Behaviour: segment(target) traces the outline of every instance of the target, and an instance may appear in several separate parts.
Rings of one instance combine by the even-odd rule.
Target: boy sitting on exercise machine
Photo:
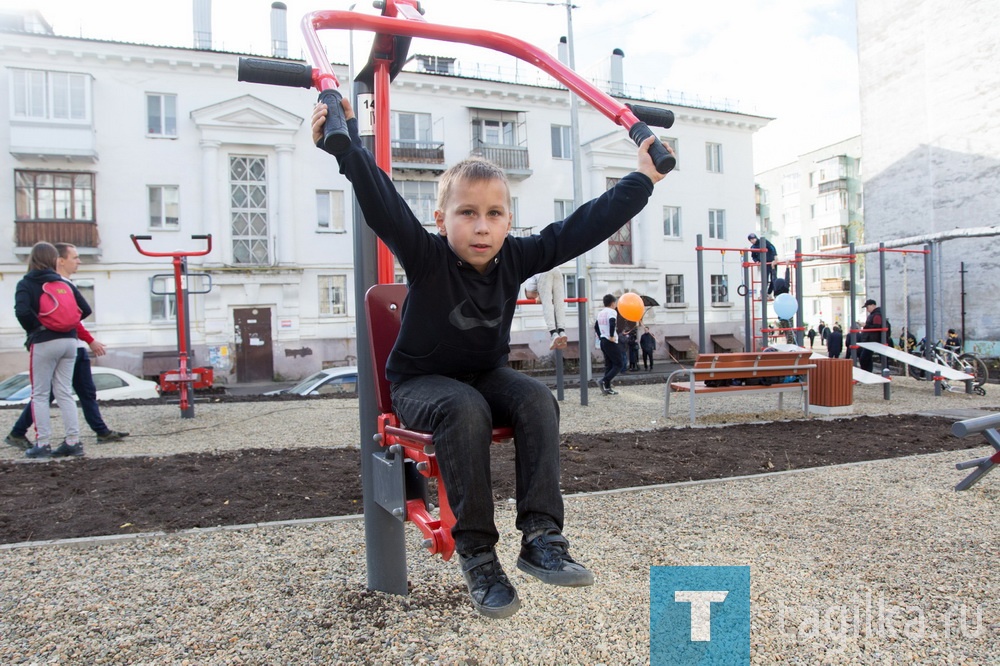
[[[341,172],[351,181],[366,222],[397,257],[406,274],[409,291],[402,308],[401,330],[385,366],[395,412],[407,427],[433,433],[437,460],[456,521],[452,531],[461,568],[475,608],[489,618],[512,616],[521,606],[516,592],[496,557],[495,546],[500,536],[495,525],[490,466],[491,433],[494,420],[514,428],[517,508],[516,527],[523,533],[518,568],[546,583],[565,586],[592,585],[593,574],[569,555],[567,539],[563,535],[563,503],[559,488],[559,406],[547,386],[507,367],[510,328],[522,282],[533,275],[550,270],[598,245],[642,210],[663,174],[657,172],[648,154],[650,138],[639,149],[639,169],[565,219],[529,237],[508,237],[512,222],[510,187],[502,169],[483,159],[466,159],[447,170],[440,180],[435,218],[438,234],[427,233],[368,150],[362,146],[352,105],[345,99],[341,101],[351,139],[349,148],[337,157]],[[313,141],[320,145],[328,108],[319,102],[312,113]]]

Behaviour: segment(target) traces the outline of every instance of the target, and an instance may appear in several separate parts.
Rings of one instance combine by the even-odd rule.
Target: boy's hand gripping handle
[[[670,110],[640,105],[626,104],[627,108],[640,120],[629,128],[629,135],[638,146],[648,137],[654,135],[646,123],[667,128],[671,127],[674,121],[674,115]],[[676,158],[664,147],[657,137],[649,149],[649,154],[658,172],[665,174],[672,170],[676,165]]]
[[[641,145],[648,137],[653,136],[654,140],[648,150],[649,155],[654,164],[657,171],[662,174],[666,174],[676,166],[676,159],[663,145],[644,122],[640,121],[632,125],[629,131],[629,135],[637,145]]]
[[[344,153],[349,149],[351,141],[347,128],[344,110],[341,104],[342,96],[337,89],[326,89],[319,94],[319,101],[327,105],[328,111],[324,128],[324,133],[321,143],[322,148],[333,155],[339,155]]]

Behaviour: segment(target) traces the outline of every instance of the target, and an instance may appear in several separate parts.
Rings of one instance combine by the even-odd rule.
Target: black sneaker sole
[[[475,600],[470,598],[477,612],[486,617],[492,619],[505,619],[515,614],[520,609],[521,605],[519,597],[515,596],[513,600],[505,606],[499,607],[490,607],[479,604]]]
[[[548,584],[566,587],[584,587],[594,585],[594,575],[588,569],[564,571],[552,571],[536,567],[519,557],[516,567],[523,572],[533,576],[542,582]]]

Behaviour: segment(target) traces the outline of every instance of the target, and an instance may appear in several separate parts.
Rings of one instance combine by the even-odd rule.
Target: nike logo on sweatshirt
[[[451,324],[460,330],[469,330],[477,327],[494,328],[498,327],[502,320],[502,316],[495,319],[490,320],[474,317],[467,317],[462,312],[463,307],[467,301],[467,299],[459,303],[449,314],[449,320]]]

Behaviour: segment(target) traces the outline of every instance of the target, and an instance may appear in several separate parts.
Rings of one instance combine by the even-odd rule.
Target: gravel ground
[[[522,599],[522,610],[507,621],[488,621],[473,612],[455,564],[424,555],[415,529],[407,530],[411,594],[405,598],[367,591],[363,523],[355,519],[185,533],[163,538],[99,542],[77,547],[40,546],[0,548],[0,663],[125,664],[495,664],[648,664],[649,567],[656,565],[746,565],[751,567],[752,663],[994,664],[1000,631],[1000,584],[991,568],[998,560],[1000,484],[992,475],[966,493],[951,490],[965,474],[952,465],[973,455],[948,453],[798,472],[568,498],[568,532],[576,555],[596,572],[596,586],[577,590],[547,587],[516,570],[517,542],[511,506],[499,507],[500,555]],[[121,444],[88,446],[88,455],[127,455],[259,446],[353,446],[358,439],[355,401],[329,400],[297,403],[198,404],[195,419],[181,420],[176,406],[108,407],[104,415],[112,427],[135,433]],[[687,425],[685,409],[667,423],[662,419],[663,385],[624,387],[618,397],[590,394],[590,407],[580,407],[577,392],[568,391],[563,406],[563,431]],[[984,398],[952,393],[935,398],[929,384],[894,380],[892,401],[883,401],[881,387],[858,387],[854,412],[874,414],[987,408],[998,412],[996,387]],[[777,396],[714,398],[699,406],[700,423],[800,417],[801,411],[773,412]],[[17,412],[5,411],[8,428]]]

